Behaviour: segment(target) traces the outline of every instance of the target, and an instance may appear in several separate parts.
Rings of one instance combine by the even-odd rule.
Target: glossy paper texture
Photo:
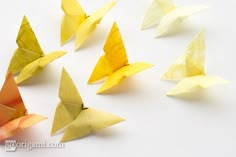
[[[32,114],[28,114],[23,101],[20,94],[14,79],[12,73],[8,73],[6,80],[1,90],[0,95],[0,140],[2,140],[13,136],[20,131],[37,123],[45,119],[47,119],[46,118],[40,115]]]
[[[78,0],[62,0],[62,10],[63,10],[65,14],[62,21],[61,28],[61,45],[65,44],[65,43],[75,35],[76,40],[75,45],[75,50],[79,49],[79,48],[88,38],[95,29],[97,24],[99,24],[102,19],[106,14],[116,3],[116,1],[113,1],[108,3],[89,16],[87,15],[86,14],[81,6],[77,1]]]
[[[124,120],[123,118],[101,111],[100,111],[93,109],[84,107],[82,99],[73,82],[69,75],[64,68],[62,71],[61,82],[59,92],[59,96],[61,100],[56,109],[53,125],[52,129],[51,134],[54,134],[60,130],[64,128],[65,128],[65,132],[64,135],[61,140],[63,142],[80,138],[93,132],[94,131],[99,130],[120,122]]]
[[[178,29],[180,24],[184,21],[183,20],[190,16],[203,10],[207,9],[207,7],[205,6],[198,5],[188,6],[176,7],[171,0],[154,0],[149,7],[144,17],[144,19],[142,25],[142,29],[145,29],[158,24],[155,34],[156,37],[158,37],[170,34]]]
[[[204,31],[201,31],[188,46],[186,53],[173,64],[170,67],[167,71],[162,77],[161,79],[164,80],[180,81],[176,86],[167,93],[167,95],[171,96],[178,95],[186,93],[190,93],[194,91],[196,91],[196,89],[206,88],[213,85],[218,84],[223,84],[229,82],[227,81],[215,76],[206,75],[204,66],[205,62],[205,35]]]
[[[66,54],[66,52],[60,51],[58,51],[52,52],[47,55],[45,55],[41,48],[33,31],[26,17],[24,16],[18,35],[16,42],[17,42],[18,47],[14,53],[12,57],[8,68],[8,72],[11,72],[10,71],[15,75],[19,74],[19,75],[16,80],[17,85],[18,84],[24,81],[33,76],[42,69],[48,64],[58,58]]]
[[[107,79],[102,86],[97,92],[99,94],[103,93],[109,89],[119,84],[124,78],[129,77],[139,72],[149,68],[153,66],[152,64],[141,62],[139,62],[131,64],[128,63],[128,59],[127,57],[125,48],[123,43],[122,38],[116,23],[114,23],[103,49],[104,49],[105,55],[101,56],[92,73],[88,81],[89,85],[90,84],[99,80],[105,77],[109,77]]]

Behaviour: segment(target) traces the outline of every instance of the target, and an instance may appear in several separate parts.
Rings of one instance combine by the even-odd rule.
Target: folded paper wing
[[[155,25],[159,24],[163,16],[164,16],[176,8],[177,7],[173,4],[172,0],[153,0],[153,1],[148,8],[143,20],[142,27],[142,29],[146,29]]]
[[[177,29],[184,19],[185,19],[190,16],[203,10],[207,9],[207,7],[205,6],[197,5],[189,6],[177,7],[173,4],[172,0],[154,0],[148,8],[144,17],[142,25],[142,29],[145,29],[155,25],[158,25],[155,35],[157,37],[163,36],[169,34]]]
[[[46,66],[46,65],[60,57],[66,54],[66,52],[62,51],[54,51],[56,52],[52,52],[32,62],[24,67],[19,75],[16,80],[17,85],[18,84],[26,80],[36,74]]]
[[[122,38],[120,32],[116,23],[114,23],[111,30],[103,49],[105,53],[105,55],[101,56],[92,73],[88,81],[89,85],[90,84],[99,80],[105,77],[109,77],[107,79],[102,86],[98,91],[97,94],[103,93],[109,89],[119,84],[125,77],[129,77],[139,72],[149,68],[153,66],[152,64],[141,62],[139,62],[131,64],[128,63],[128,60],[125,47],[123,43]]]
[[[82,99],[75,86],[72,79],[71,79],[69,75],[63,67],[62,73],[60,87],[59,92],[59,96],[61,101],[58,105],[55,113],[53,125],[52,129],[51,134],[54,134],[59,130],[63,128],[74,120],[82,110],[83,108],[83,103]]]
[[[61,3],[61,7],[65,14],[62,21],[61,28],[61,45],[62,45],[70,39],[75,33],[79,25],[85,20],[87,15],[86,14],[83,9],[77,1],[78,0],[62,0]]]
[[[58,51],[53,52],[49,54],[45,55],[44,54],[39,44],[31,26],[30,25],[26,17],[24,16],[18,35],[17,40],[18,48],[15,52],[11,60],[8,68],[8,72],[11,71],[15,74],[19,73],[19,75],[17,79],[16,78],[16,83],[18,84],[33,76],[45,66],[56,59],[66,54],[66,52]]]
[[[168,91],[167,95],[170,96],[172,96],[179,95],[187,93],[191,93],[199,89],[206,88],[207,88],[214,85],[220,84],[224,84],[229,83],[229,82],[221,78],[215,76],[203,75],[198,75],[196,76],[188,77],[181,80],[175,87]]]
[[[81,111],[81,112],[71,124],[69,124],[65,131],[65,133],[61,141],[67,141],[82,137],[91,133],[94,131],[98,131],[102,129],[118,123],[124,121],[124,119],[115,115],[101,111],[89,108]]]
[[[0,128],[0,141],[2,140],[13,136],[19,132],[37,123],[46,119],[47,118],[40,115],[33,114],[29,114],[29,115],[24,116],[13,120],[7,123],[1,127]]]
[[[28,64],[34,61],[43,56],[44,56],[44,52],[43,52],[33,31],[26,17],[24,15],[17,38],[16,42],[17,42],[18,47],[14,53],[12,57],[8,68],[8,72],[10,72],[11,71],[14,75],[18,73]]]
[[[179,80],[181,81],[172,89],[166,94],[170,96],[171,96],[183,94],[193,92],[197,89],[206,88],[212,86],[216,84],[224,84],[229,82],[227,81],[215,76],[206,75],[204,66],[205,62],[205,38],[204,31],[201,31],[193,41],[188,45],[187,52],[173,64],[171,66],[167,71],[162,77],[161,79],[164,80],[170,80],[174,81]]]
[[[107,78],[103,84],[99,89],[97,92],[97,94],[99,94],[103,93],[109,89],[117,85],[124,79],[127,77],[130,77],[136,74],[153,66],[153,65],[148,63],[142,62],[135,62],[137,63],[130,64],[123,67],[119,69],[114,72]]]
[[[194,14],[202,11],[208,8],[205,6],[186,6],[184,7],[179,7],[175,9],[162,18],[156,30],[155,35],[157,37],[163,36],[171,33],[175,31],[179,28],[180,24],[188,17]]]
[[[31,126],[34,124],[46,119],[46,118],[40,115],[32,114],[28,115],[22,99],[20,94],[13,77],[12,73],[8,73],[6,80],[4,84],[0,93],[0,140],[2,140],[10,137],[15,135],[15,134],[21,130]]]
[[[61,141],[63,142],[79,138],[83,136],[87,135],[93,131],[99,130],[112,125],[120,122],[124,120],[120,117],[107,113],[93,109],[87,108],[84,107],[83,102],[72,80],[69,75],[63,67],[62,73],[60,89],[59,94],[61,101],[58,105],[55,113],[54,120],[51,133],[54,134],[61,129],[65,128],[65,133]]]
[[[88,38],[91,34],[96,28],[97,24],[99,24],[102,19],[106,14],[116,3],[117,2],[113,1],[108,3],[92,14],[88,17],[79,25],[77,30],[76,33],[76,37],[75,50],[79,49],[79,48]]]
[[[193,40],[188,46],[188,47],[185,54],[180,58],[175,61],[174,64],[173,63],[164,75],[163,75],[161,79],[164,80],[179,80],[186,77],[198,75],[203,75],[205,74],[205,70],[204,66],[205,62],[205,35],[204,31],[201,31]]]
[[[86,14],[80,5],[76,0],[62,0],[62,10],[63,10],[65,14],[62,21],[61,28],[61,43],[62,45],[68,41],[74,34],[76,38],[75,46],[75,50],[79,49],[80,46],[87,40],[90,35],[95,29],[97,24],[99,24],[102,19],[106,14],[116,3],[116,1],[113,1],[108,3],[89,16],[87,15]]]

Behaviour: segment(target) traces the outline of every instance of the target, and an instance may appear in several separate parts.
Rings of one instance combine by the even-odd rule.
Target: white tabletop
[[[236,27],[235,16],[236,12],[234,0],[221,1],[217,0],[174,0],[177,5],[203,4],[208,5],[209,9],[187,19],[178,34],[162,38],[154,39],[155,27],[142,31],[140,28],[145,11],[152,0],[120,0],[105,17],[95,31],[81,49],[75,53],[73,49],[75,40],[72,40],[62,47],[60,45],[60,24],[63,13],[60,7],[60,0],[42,0],[38,1],[26,0],[5,0],[0,3],[0,84],[4,83],[4,77],[11,57],[17,46],[15,41],[23,16],[26,15],[45,53],[57,50],[66,50],[68,54],[47,66],[44,70],[21,86],[19,88],[29,113],[35,113],[47,116],[48,119],[24,131],[11,139],[21,142],[36,142],[57,143],[62,136],[63,132],[51,137],[50,132],[56,106],[59,101],[58,92],[62,67],[64,66],[74,81],[83,99],[86,106],[91,107],[124,117],[126,121],[83,138],[65,143],[65,147],[60,149],[53,148],[28,150],[19,148],[16,152],[5,152],[4,142],[0,147],[0,156],[9,156],[16,157],[21,156],[28,157],[32,156],[37,157],[65,156],[92,157],[97,156],[128,157],[132,156],[139,157],[147,156],[152,157],[208,157],[212,156],[217,157],[225,156],[230,157],[236,157],[236,100],[235,96],[236,90],[235,80],[236,54]],[[206,70],[208,74],[220,76],[232,82],[230,85],[216,86],[209,88],[184,99],[180,99],[168,97],[164,94],[176,84],[160,81],[160,76],[166,71],[173,61],[184,53],[187,45],[203,27],[206,31]],[[126,47],[130,63],[137,61],[145,61],[155,64],[155,67],[140,73],[124,81],[118,86],[105,95],[95,95],[101,84],[87,85],[86,83],[98,59],[103,53],[102,49],[114,20],[118,24]],[[86,12],[91,13],[110,0],[79,0]]]

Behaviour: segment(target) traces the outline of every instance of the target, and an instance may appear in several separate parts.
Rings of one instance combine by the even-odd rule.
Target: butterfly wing
[[[75,34],[76,30],[81,23],[86,19],[86,14],[80,5],[77,0],[62,0],[61,3],[61,7],[65,14],[62,21],[61,28],[61,44],[63,44],[67,41]]]
[[[77,29],[76,33],[76,37],[75,50],[77,50],[88,38],[95,29],[97,24],[99,24],[102,19],[106,14],[116,3],[117,2],[113,1],[108,3],[102,7],[94,13],[84,20],[85,21],[81,23]]]
[[[61,141],[63,142],[75,139],[80,138],[91,133],[93,131],[101,130],[102,129],[110,126],[120,122],[124,121],[124,119],[115,115],[101,111],[88,108],[90,109],[84,109],[70,125],[66,128],[64,136],[63,136]]]
[[[7,123],[1,127],[0,128],[0,141],[7,138],[11,137],[18,133],[18,132],[31,126],[41,121],[46,119],[46,117],[39,115],[34,114],[30,114],[25,116],[24,116],[13,120]]]
[[[99,60],[96,65],[88,81],[88,84],[90,84],[99,80],[109,75],[113,72],[113,70],[105,55],[102,55],[99,59]]]
[[[103,93],[109,89],[119,84],[124,78],[129,77],[137,73],[149,68],[153,66],[152,64],[141,62],[137,62],[123,67],[111,74],[106,80],[103,84],[101,88],[97,91],[97,94],[99,94]]]
[[[75,85],[69,75],[63,67],[62,73],[60,87],[59,92],[59,96],[61,100],[56,109],[53,125],[51,133],[53,134],[64,127],[68,124],[71,123],[82,110],[83,108],[83,102],[81,97],[75,86]]]
[[[224,84],[229,82],[221,78],[213,76],[205,75],[199,75],[197,76],[189,77],[185,78],[179,82],[176,86],[169,91],[168,91],[167,95],[169,96],[173,96],[182,94],[194,92],[195,90],[203,88],[207,88],[214,85],[219,84]]]
[[[48,54],[43,57],[40,58],[40,67],[42,68],[50,63],[66,54],[68,52],[60,51],[55,51],[53,52],[52,52]]]
[[[104,48],[105,55],[104,55],[101,57],[100,58],[92,73],[88,82],[88,83],[92,83],[101,79],[107,76],[118,69],[128,64],[128,59],[127,57],[125,48],[123,43],[122,38],[116,23],[114,23],[111,30],[107,40],[105,44],[103,50]]]
[[[16,80],[16,83],[19,84],[26,80],[35,75],[45,67],[43,66],[45,66],[56,59],[66,54],[66,52],[60,51],[54,51],[56,52],[52,52],[43,57],[40,58],[25,66],[20,73]]]
[[[184,19],[190,16],[203,10],[207,9],[207,7],[205,6],[187,6],[183,7],[179,7],[175,9],[162,18],[157,28],[156,33],[155,32],[156,37],[158,37],[169,34],[175,30],[177,29]]]
[[[16,80],[16,83],[19,84],[23,82],[33,76],[41,70],[40,65],[39,67],[40,61],[40,59],[38,59],[34,61],[29,64],[26,65],[22,70]]]
[[[3,86],[0,93],[0,97],[1,111],[1,120],[4,119],[5,116],[8,116],[4,114],[8,114],[13,116],[9,116],[13,118],[19,117],[25,115],[25,114],[27,111],[25,107],[24,103],[21,96],[14,79],[12,74],[10,71],[7,76]],[[7,117],[6,119],[8,119]]]
[[[205,52],[205,42],[204,31],[201,31],[192,41],[188,46],[186,53],[180,58],[175,61],[174,64],[173,63],[164,75],[163,75],[161,79],[164,80],[179,80],[185,77],[193,76],[198,75],[203,75],[205,74],[204,69],[205,55],[204,50]]]
[[[186,63],[186,75],[188,76],[203,75],[205,74],[205,70],[204,66],[205,62],[205,32],[203,31],[202,30],[189,45],[187,49],[185,61]]]
[[[14,53],[12,57],[8,68],[8,72],[10,71],[14,74],[18,73],[19,72],[28,64],[34,61],[44,55],[44,54],[39,44],[31,26],[26,17],[24,15],[21,25],[17,38],[16,43],[17,41],[18,46],[17,50]]]
[[[7,123],[8,122],[16,118],[21,117],[17,115],[17,113],[16,109],[12,108],[9,107],[4,105],[0,104],[0,127]]]
[[[173,4],[172,0],[153,0],[153,1],[149,7],[148,8],[143,20],[142,27],[142,29],[145,29],[157,24],[159,24],[160,21],[162,17],[171,11],[175,9],[175,5]]]
[[[117,70],[122,67],[128,64],[128,60],[125,47],[123,41],[118,27],[116,23],[114,23],[111,30],[107,40],[105,44],[103,49],[105,53],[105,55],[112,68],[114,71]]]

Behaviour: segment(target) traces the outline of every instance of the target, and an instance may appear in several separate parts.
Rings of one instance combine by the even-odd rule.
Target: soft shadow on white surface
[[[135,80],[135,78],[126,78],[124,79],[117,85],[113,87],[105,92],[99,95],[109,95],[122,94],[126,93],[126,94],[139,92],[138,88],[137,88],[139,83],[137,82],[139,81]]]
[[[84,49],[84,50],[94,46],[96,46],[108,36],[107,31],[105,31],[105,28],[101,28],[104,26],[99,26],[99,25],[98,23],[96,30],[93,32],[91,34],[88,38],[80,47],[76,52],[78,52],[81,50],[79,49]],[[98,50],[102,52],[103,50],[102,51],[103,46],[101,45],[100,44],[101,48],[102,49]]]
[[[54,66],[57,66],[55,65],[48,65],[42,69],[37,73],[30,78],[19,84],[19,86],[23,86],[21,87],[27,86],[44,85],[46,85],[44,86],[52,84],[55,82],[54,71],[55,73],[54,68]]]
[[[39,141],[45,141],[41,136],[40,138],[40,134],[41,134],[39,129],[36,127],[32,126],[32,127],[19,131],[18,133],[11,137],[4,140],[0,142],[0,145],[4,145],[3,146],[5,145],[5,141],[10,140],[16,140],[18,142],[24,142]]]

